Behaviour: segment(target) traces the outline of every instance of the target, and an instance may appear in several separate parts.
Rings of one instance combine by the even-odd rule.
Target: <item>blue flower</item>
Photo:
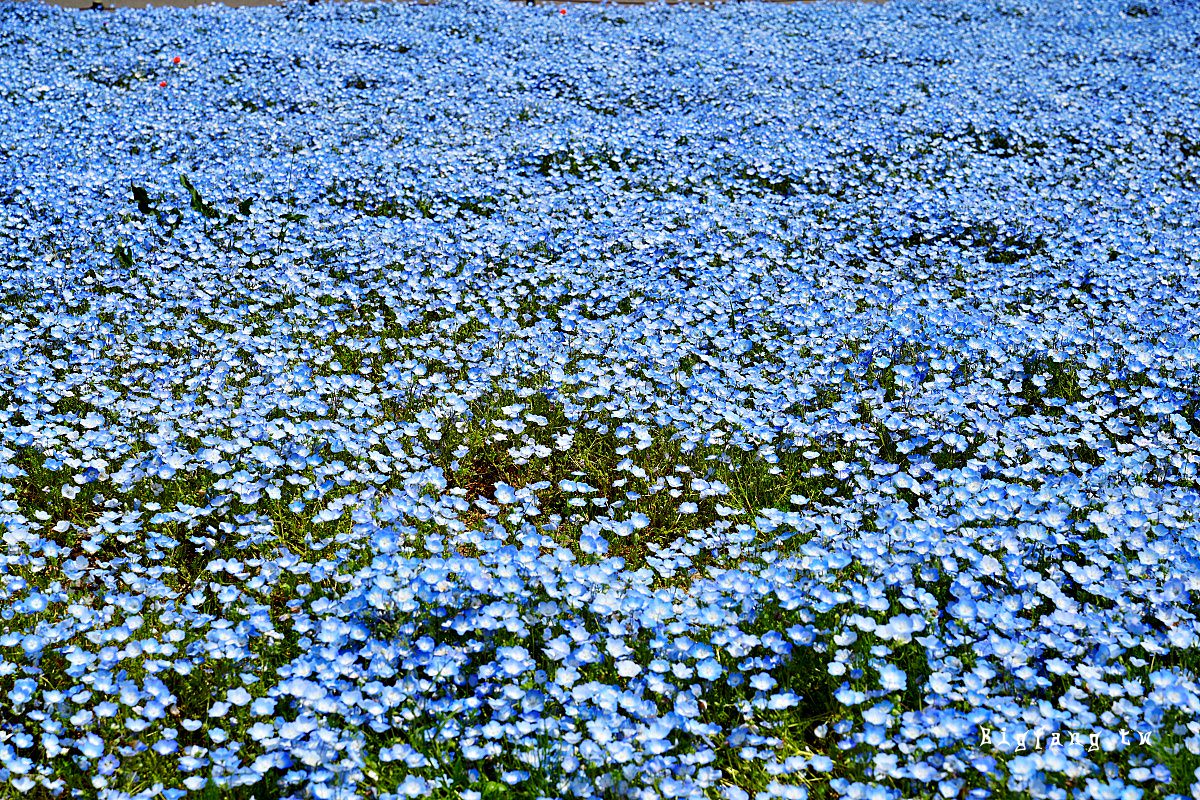
[[[707,659],[698,663],[695,668],[696,675],[702,679],[708,681],[715,681],[723,673],[723,669],[719,663],[712,659]]]
[[[95,792],[116,792],[145,753],[163,764],[143,793],[178,798],[214,782],[258,792],[349,798],[379,783],[397,797],[483,792],[489,781],[551,796],[744,796],[727,784],[746,766],[763,797],[802,797],[812,772],[846,800],[1006,791],[1054,796],[1066,775],[1088,797],[1128,797],[1177,777],[1151,753],[1118,770],[1128,733],[1197,726],[1200,692],[1184,652],[1196,644],[1198,452],[1196,316],[1199,194],[1190,192],[1200,134],[1188,120],[1200,70],[1186,40],[1198,17],[1181,3],[1162,26],[1151,3],[1097,0],[1083,16],[1068,1],[955,4],[741,6],[737,9],[601,8],[349,6],[77,17],[22,4],[5,21],[21,47],[0,50],[6,113],[0,284],[0,692],[15,712],[0,723],[0,761],[17,793],[53,792],[87,761]],[[792,753],[796,727],[823,695],[836,704],[811,732],[812,758]],[[1044,737],[1087,729],[1097,740],[1050,747]],[[1015,719],[1043,744],[1015,749]],[[267,35],[270,59],[246,49]]]
[[[89,733],[75,744],[82,755],[89,759],[97,759],[104,753],[105,747],[103,739],[93,733]]]
[[[890,664],[885,664],[879,667],[880,685],[886,692],[899,691],[903,691],[907,685],[906,673]]]

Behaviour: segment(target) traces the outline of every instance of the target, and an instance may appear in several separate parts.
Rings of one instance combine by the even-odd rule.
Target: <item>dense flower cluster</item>
[[[1182,0],[1012,0],[559,8],[451,0],[428,6],[338,4],[81,14],[29,3],[0,6],[0,797],[76,797],[806,798],[1200,796],[1200,490],[1200,191],[1200,11]]]

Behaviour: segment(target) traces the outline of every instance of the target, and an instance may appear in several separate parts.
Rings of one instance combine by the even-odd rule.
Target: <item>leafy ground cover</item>
[[[78,14],[27,3],[0,7],[0,797],[144,798],[992,797],[1121,798],[1197,796],[1200,738],[1197,637],[1200,194],[1200,16],[1185,2],[899,1],[883,4],[543,8],[484,1]]]

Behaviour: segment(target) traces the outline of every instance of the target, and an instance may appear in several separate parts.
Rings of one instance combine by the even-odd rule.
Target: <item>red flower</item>
[[[559,10],[560,15],[565,15],[567,12],[565,8],[563,8]]]
[[[181,57],[178,56],[174,57],[173,62],[176,66],[177,65],[181,63]]]
[[[160,82],[159,86],[161,87],[159,88],[164,88],[167,86],[167,82],[165,80]]]

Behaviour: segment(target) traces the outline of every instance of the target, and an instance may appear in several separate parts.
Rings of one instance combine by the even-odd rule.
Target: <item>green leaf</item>
[[[119,265],[126,269],[131,269],[134,263],[133,255],[131,249],[123,243],[118,243],[114,248],[113,253]]]
[[[151,204],[147,191],[144,187],[136,185],[131,182],[131,189],[140,214],[147,215],[153,213],[155,209]]]
[[[202,196],[186,175],[179,175],[181,185],[187,190],[190,196],[190,204],[192,209],[207,218],[212,219],[218,217],[219,213],[215,208],[204,201]]]

